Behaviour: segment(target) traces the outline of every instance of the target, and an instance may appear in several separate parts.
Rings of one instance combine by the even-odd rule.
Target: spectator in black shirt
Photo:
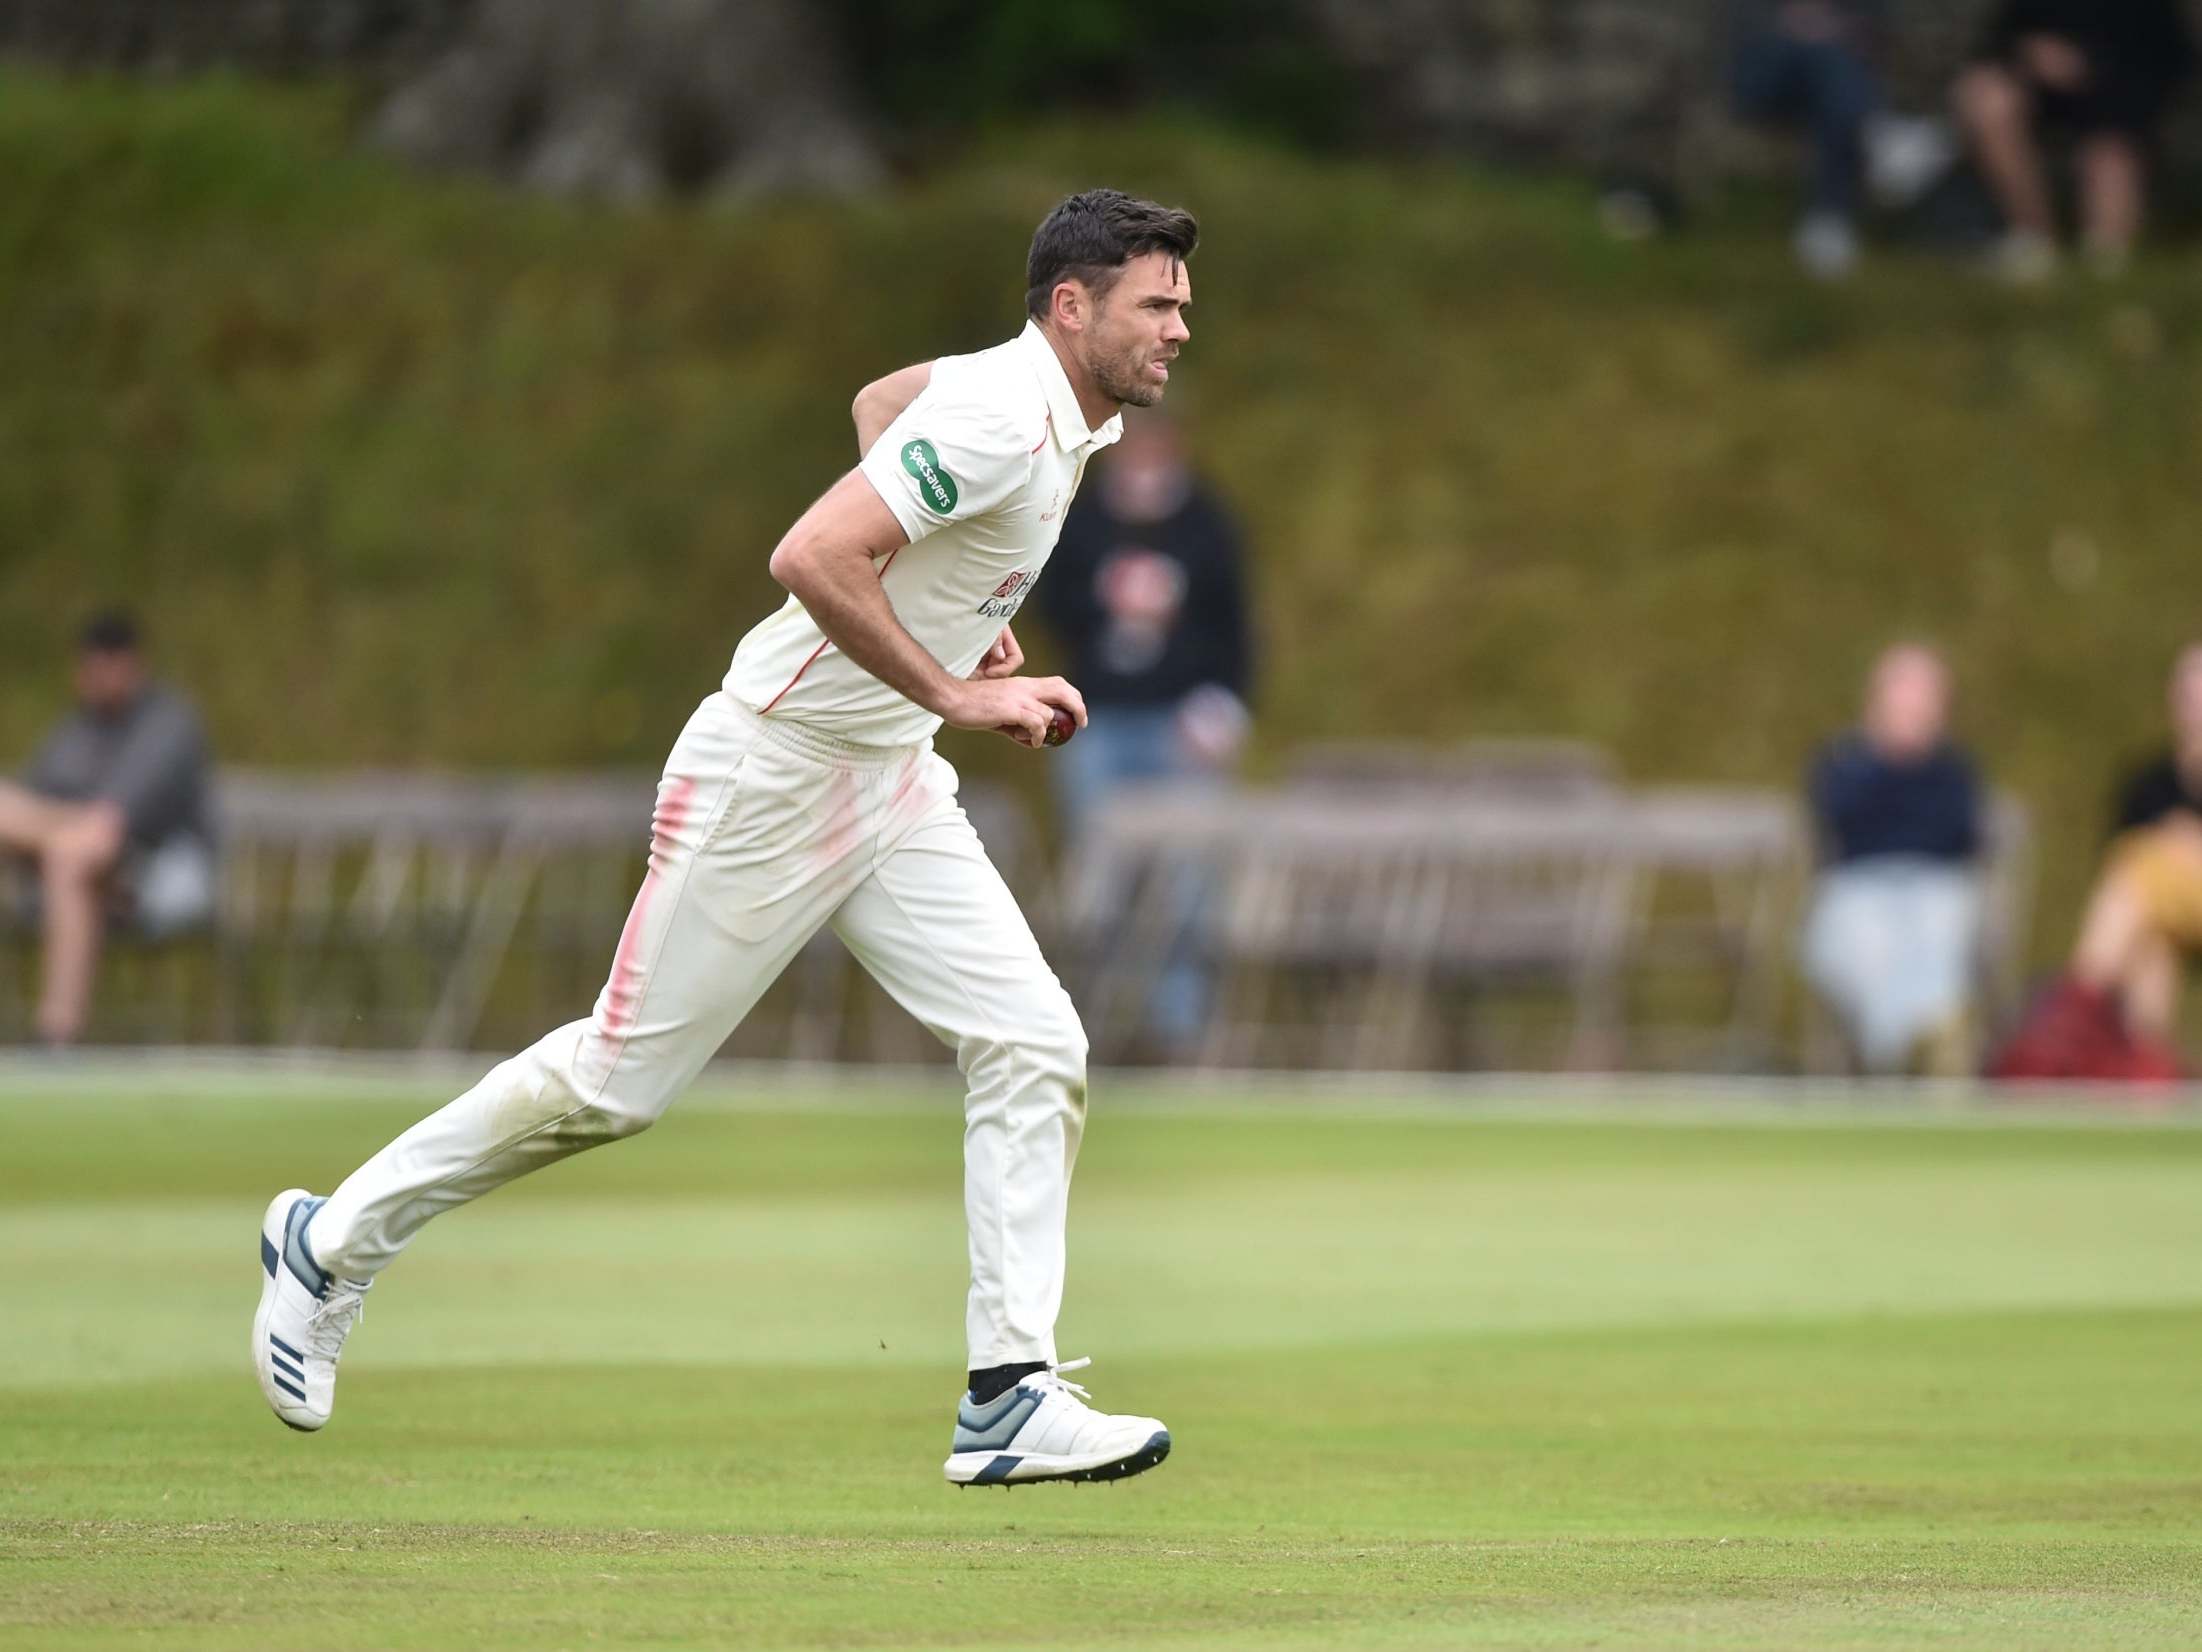
[[[1862,1065],[1875,1072],[1903,1071],[1923,1044],[1931,1069],[1950,1075],[1973,1070],[1969,1007],[1979,924],[1977,860],[1982,837],[1980,785],[1970,761],[1947,737],[1950,679],[1945,661],[1929,647],[1910,643],[1885,651],[1872,670],[1861,726],[1823,746],[1813,766],[1808,790],[1823,859],[1805,935],[1805,959],[1813,983],[1844,1020]]]
[[[2120,790],[2114,813],[2114,830],[2123,832],[2146,828],[2189,815],[2202,820],[2202,741],[2193,750],[2174,750],[2136,767]]]
[[[120,906],[146,930],[158,932],[202,919],[212,902],[212,872],[206,794],[207,750],[196,714],[178,695],[148,680],[135,624],[125,613],[94,617],[81,634],[74,676],[77,707],[47,736],[29,766],[23,786],[0,781],[0,853],[10,853],[36,870],[44,958],[36,1030],[54,1045],[72,1043],[83,1031],[106,911]]]
[[[1163,414],[1127,416],[1124,438],[1097,462],[1097,473],[1073,503],[1038,593],[1043,616],[1068,654],[1065,674],[1080,686],[1090,714],[1089,726],[1051,764],[1066,833],[1071,839],[1105,798],[1121,787],[1143,783],[1219,784],[1233,766],[1248,730],[1251,660],[1247,595],[1238,533],[1229,513],[1190,470],[1175,425]],[[1209,985],[1190,932],[1201,892],[1186,892],[1187,933],[1148,1005],[1150,1031],[1168,1054],[1188,1054],[1206,1024]]]
[[[1955,92],[1957,108],[2009,228],[2000,256],[2003,273],[2017,280],[2040,279],[2055,269],[2052,198],[2037,139],[2038,127],[2068,133],[2075,139],[2085,244],[2099,268],[2121,270],[2143,223],[2147,165],[2165,109],[2195,64],[2195,45],[2178,0],[2001,0]]]
[[[2037,1005],[1995,1065],[1998,1076],[2172,1079],[2181,1072],[2174,1040],[2183,958],[2202,950],[2202,642],[2185,648],[2174,665],[2168,692],[2173,736],[2169,752],[2135,770],[2120,788],[2114,808],[2112,843],[2087,907],[2067,973]]]

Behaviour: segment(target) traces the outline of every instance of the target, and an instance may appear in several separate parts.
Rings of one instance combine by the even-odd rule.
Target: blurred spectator
[[[1998,258],[2002,273],[2019,282],[2045,278],[2056,265],[2054,209],[2039,139],[2046,132],[2074,140],[2084,240],[2091,260],[2108,273],[2122,268],[2143,223],[2147,165],[2165,108],[2193,67],[2196,49],[2178,0],[2001,0],[1955,93],[1957,109],[2008,227]]]
[[[112,612],[94,617],[81,632],[74,674],[76,705],[37,749],[21,786],[0,781],[0,847],[36,872],[36,894],[29,903],[42,928],[43,978],[36,1023],[40,1038],[57,1046],[75,1041],[85,1026],[101,937],[109,913],[128,917],[142,932],[161,935],[204,920],[212,905],[213,873],[207,805],[207,750],[197,715],[178,694],[148,679],[136,624],[126,613]]]
[[[1733,98],[1739,115],[1755,123],[1803,128],[1812,147],[1807,204],[1794,240],[1798,260],[1810,274],[1836,280],[1851,272],[1859,253],[1858,220],[1866,188],[1893,205],[1915,199],[1947,169],[1953,146],[1942,122],[1887,114],[1878,64],[1887,0],[1739,0],[1732,58]]]
[[[2175,1079],[2181,1070],[2174,1043],[2183,956],[2202,949],[2202,642],[2185,649],[2173,666],[2169,694],[2173,738],[2169,751],[2134,770],[2120,790],[2113,818],[2113,839],[2087,906],[2066,975],[2040,1000],[1994,1066],[1996,1077]]]
[[[1198,479],[1186,461],[1176,426],[1165,414],[1127,415],[1124,436],[1073,504],[1039,593],[1043,614],[1068,653],[1065,674],[1084,695],[1092,721],[1052,764],[1066,835],[1074,842],[1085,821],[1113,791],[1138,783],[1220,784],[1234,764],[1249,728],[1251,645],[1239,533],[1229,513]],[[1210,985],[1192,934],[1203,892],[1187,889],[1181,901],[1186,927],[1148,1006],[1149,1031],[1169,1056],[1189,1056],[1206,1025]]]
[[[1882,103],[1882,87],[1873,60],[1883,0],[1744,0],[1739,11],[1733,61],[1733,93],[1739,114],[1758,123],[1802,126],[1809,134],[1813,152],[1808,203],[1794,241],[1799,260],[1810,273],[1829,279],[1845,276],[1856,263],[1867,123]]]
[[[1902,1072],[1922,1053],[1928,1071],[1954,1077],[1975,1070],[1970,1004],[1981,909],[1976,863],[1982,841],[1980,788],[1972,763],[1947,737],[1951,679],[1944,659],[1925,645],[1905,644],[1887,650],[1871,670],[1861,726],[1823,746],[1811,770],[1810,802],[1824,859],[1805,934],[1806,967],[1814,985],[1844,1020],[1863,1067],[1870,1072]]]

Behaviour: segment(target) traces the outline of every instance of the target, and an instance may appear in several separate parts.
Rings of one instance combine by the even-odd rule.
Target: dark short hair
[[[137,651],[141,642],[141,633],[135,616],[125,608],[111,608],[96,612],[85,621],[78,634],[79,652],[116,653]]]
[[[1174,263],[1190,257],[1198,241],[1198,225],[1192,214],[1110,189],[1093,189],[1070,196],[1056,205],[1039,224],[1032,241],[1027,262],[1027,311],[1036,318],[1046,315],[1054,287],[1066,279],[1077,279],[1098,298],[1104,297],[1132,258],[1159,251],[1169,253]]]

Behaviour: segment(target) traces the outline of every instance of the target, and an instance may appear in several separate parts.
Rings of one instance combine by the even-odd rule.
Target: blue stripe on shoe
[[[326,1295],[332,1279],[314,1260],[306,1246],[305,1230],[326,1199],[308,1198],[295,1201],[286,1217],[284,1258],[294,1275],[318,1298]]]
[[[307,1396],[302,1387],[295,1385],[278,1372],[272,1377],[276,1386],[291,1394],[302,1403],[307,1402]]]
[[[1005,1480],[1010,1472],[1023,1460],[1021,1455],[999,1455],[994,1458],[974,1476],[970,1483],[975,1485],[999,1483]]]
[[[295,1362],[303,1365],[303,1355],[280,1338],[271,1333],[269,1339],[272,1346],[276,1349],[287,1355]]]
[[[960,1408],[951,1448],[957,1452],[968,1452],[1006,1447],[1042,1402],[1042,1395],[1036,1391],[1019,1387],[984,1406],[974,1405],[967,1397]]]
[[[279,1356],[271,1356],[271,1369],[302,1383],[305,1379],[302,1366],[286,1361]]]
[[[279,1253],[263,1231],[260,1237],[260,1247],[262,1264],[265,1272],[271,1276],[275,1274]]]

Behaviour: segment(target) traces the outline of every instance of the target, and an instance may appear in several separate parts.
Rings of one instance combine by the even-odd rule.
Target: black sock
[[[988,1403],[1010,1389],[1023,1377],[1049,1369],[1044,1361],[999,1366],[982,1370],[974,1370],[969,1373],[969,1386],[971,1397],[980,1404]]]

